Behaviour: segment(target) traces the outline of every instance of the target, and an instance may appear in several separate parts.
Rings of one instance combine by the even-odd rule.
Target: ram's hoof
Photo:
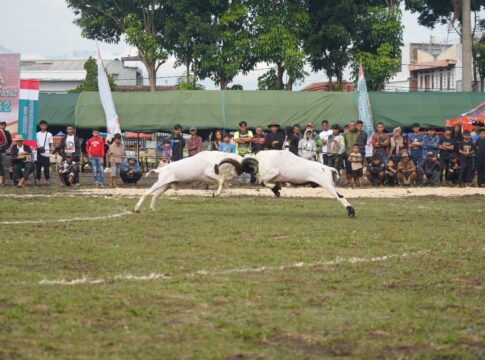
[[[355,218],[355,211],[353,207],[351,206],[347,206],[348,216],[350,218]]]

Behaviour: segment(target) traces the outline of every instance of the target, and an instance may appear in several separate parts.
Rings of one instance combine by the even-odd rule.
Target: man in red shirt
[[[188,154],[189,156],[193,156],[197,154],[202,151],[202,147],[203,141],[201,137],[197,135],[197,130],[195,127],[191,127],[193,128],[190,128],[190,133],[191,137],[189,138],[187,142]]]
[[[103,186],[104,179],[103,166],[104,152],[105,154],[104,140],[100,135],[99,130],[94,129],[92,133],[93,136],[87,141],[86,146],[86,152],[90,161],[93,171],[93,175],[95,183],[98,188]]]

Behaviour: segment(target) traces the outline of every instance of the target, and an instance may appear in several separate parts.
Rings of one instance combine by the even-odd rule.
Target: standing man
[[[195,155],[202,151],[202,143],[203,143],[202,139],[197,133],[197,128],[193,127],[189,129],[191,137],[187,140],[188,156],[190,157]]]
[[[384,132],[384,126],[382,122],[379,122],[376,126],[376,133],[372,137],[373,155],[378,155],[381,159],[383,164],[387,164],[387,150],[389,146],[390,140],[388,136]]]
[[[363,128],[364,124],[362,120],[358,120],[356,123],[357,128],[360,136],[359,139],[358,146],[359,144],[359,151],[361,154],[363,160],[365,161],[366,157],[366,147],[368,136],[368,135]]]
[[[329,127],[329,123],[327,120],[323,120],[321,124],[322,128],[322,130],[319,135],[319,142],[318,140],[317,145],[319,148],[318,153],[321,155],[321,159],[320,159],[323,164],[328,165],[328,159],[327,148],[328,138],[331,134],[332,136],[332,131]]]
[[[301,129],[299,125],[295,124],[293,127],[291,136],[289,138],[289,151],[298,156],[298,152],[299,142],[302,138]]]
[[[346,160],[345,164],[346,170],[346,177],[349,184],[351,183],[352,179],[352,170],[351,163],[348,159],[350,155],[353,151],[354,146],[358,144],[360,135],[356,126],[356,122],[352,120],[349,124],[349,131],[344,134],[345,146],[345,152]]]
[[[285,140],[285,136],[284,132],[279,131],[280,125],[277,123],[273,121],[272,123],[267,126],[270,128],[271,132],[266,135],[266,145],[268,150],[282,150]]]
[[[427,132],[423,137],[423,161],[427,156],[428,152],[433,152],[434,156],[438,158],[438,147],[440,139],[438,135],[436,133],[436,129],[433,127],[429,127]]]
[[[458,147],[461,169],[460,167],[459,182],[460,186],[466,185],[471,187],[474,176],[473,171],[473,157],[475,153],[475,146],[470,138],[470,132],[466,129],[463,133],[463,141],[461,141]]]
[[[252,149],[253,153],[255,154],[262,150],[264,150],[265,146],[265,136],[263,132],[263,128],[261,126],[257,126],[255,130],[255,136],[251,139]]]
[[[172,134],[169,138],[172,150],[172,157],[171,161],[177,161],[183,159],[183,151],[185,147],[185,140],[182,135],[182,128],[180,124],[176,124],[173,129],[173,133]]]
[[[12,142],[12,138],[10,132],[6,129],[6,125],[7,125],[5,121],[1,121],[3,122],[0,122],[0,186],[4,184],[4,168],[5,154],[7,150],[11,148]]]
[[[236,148],[236,153],[241,156],[245,157],[244,156],[252,152],[251,146],[251,142],[253,138],[253,132],[247,129],[247,122],[242,120],[239,124],[239,131],[235,132],[233,137]]]
[[[337,124],[332,124],[332,134],[328,138],[327,148],[328,160],[328,166],[333,167],[337,170],[338,174],[340,174],[341,165],[342,161],[342,157],[345,152],[345,141],[343,137],[340,133],[340,126]]]
[[[420,133],[420,123],[412,123],[412,133],[408,135],[408,142],[409,154],[411,159],[417,168],[418,168],[423,160],[423,137],[424,135]],[[417,181],[419,184],[420,179],[418,175]]]
[[[48,123],[44,120],[39,122],[40,130],[36,135],[37,149],[36,174],[36,178],[40,185],[42,168],[44,169],[45,184],[48,185],[49,177],[50,159],[50,155],[52,151],[53,143],[53,137],[51,133],[47,131]]]
[[[92,167],[95,184],[97,188],[103,187],[104,179],[103,162],[105,151],[104,140],[100,135],[99,130],[95,129],[92,133],[93,136],[87,141],[86,146],[86,152],[90,161]]]
[[[443,137],[440,139],[438,147],[439,149],[439,158],[440,170],[439,179],[442,184],[443,180],[443,174],[445,174],[445,180],[448,181],[446,174],[448,173],[450,158],[450,154],[453,153],[456,146],[455,140],[452,137],[452,128],[447,128]]]
[[[485,186],[485,127],[481,127],[479,131],[479,137],[476,141],[475,145],[476,149],[476,155],[477,167],[478,177],[477,184],[479,188]]]

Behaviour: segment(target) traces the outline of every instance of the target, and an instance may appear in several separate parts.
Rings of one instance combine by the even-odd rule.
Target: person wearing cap
[[[6,125],[7,125],[5,121],[1,121],[3,122],[0,122],[0,186],[4,184],[4,175],[5,169],[4,171],[5,154],[7,150],[11,148],[12,142],[12,138],[10,132],[6,129]]]
[[[317,141],[317,145],[319,157],[319,159],[323,164],[328,165],[328,160],[327,147],[328,137],[332,134],[332,130],[329,128],[329,124],[328,120],[324,120],[321,122],[322,130],[319,134],[319,138]]]
[[[420,123],[414,123],[411,125],[412,129],[412,133],[408,135],[408,142],[409,154],[410,158],[416,166],[419,166],[423,159],[423,136],[425,135],[420,132]],[[418,183],[420,181],[419,176],[417,179]]]
[[[345,147],[345,162],[346,178],[349,185],[352,181],[352,168],[351,161],[348,161],[349,156],[353,151],[354,145],[359,143],[360,135],[356,126],[356,122],[352,120],[349,124],[349,131],[344,133]]]
[[[277,122],[273,122],[268,125],[268,127],[271,131],[267,134],[265,140],[267,149],[270,150],[282,150],[285,140],[285,136],[284,132],[280,131],[280,126]]]
[[[244,156],[252,152],[251,142],[253,138],[253,132],[247,129],[247,122],[242,120],[239,124],[239,130],[235,132],[233,137],[236,149],[236,153],[241,156]]]
[[[397,175],[398,181],[400,186],[407,185],[414,185],[416,178],[416,167],[410,158],[407,152],[402,152],[401,159],[398,164],[398,171]]]
[[[65,158],[61,162],[59,166],[59,178],[63,186],[72,186],[76,183],[78,171],[78,164],[73,160],[73,156],[70,154],[66,154]]]
[[[471,139],[473,143],[477,143],[476,142],[479,138],[479,133],[480,129],[482,126],[481,122],[477,120],[473,120],[475,121],[472,121],[473,130],[471,132]]]
[[[36,178],[40,185],[41,180],[42,168],[44,171],[44,176],[46,185],[47,185],[50,177],[49,171],[50,165],[50,155],[53,149],[53,138],[52,133],[48,132],[47,129],[48,125],[47,121],[43,120],[39,122],[40,132],[39,130],[36,135],[37,151],[37,156],[35,165],[36,169]]]
[[[433,152],[434,156],[438,158],[438,148],[440,139],[438,135],[436,133],[436,129],[432,126],[431,125],[428,129],[427,133],[423,136],[423,155],[426,157],[422,160],[426,160],[428,152]]]
[[[12,162],[14,173],[14,183],[17,183],[17,187],[23,187],[25,182],[33,170],[33,160],[32,149],[28,146],[23,143],[24,138],[20,135],[18,135],[13,139],[15,143],[11,149],[11,154]]]
[[[444,136],[440,139],[438,147],[439,149],[439,154],[440,172],[439,179],[442,184],[443,182],[443,176],[445,181],[447,181],[446,175],[448,172],[449,163],[450,159],[450,154],[455,151],[456,146],[456,142],[452,137],[452,129],[448,127],[445,131]]]
[[[315,127],[313,123],[314,122],[308,122],[306,125],[305,131],[308,130],[312,131],[311,132],[311,138],[316,142],[318,141],[319,137],[319,136],[315,131]]]
[[[172,153],[172,157],[171,161],[177,161],[183,159],[183,153],[186,143],[185,145],[185,140],[182,135],[182,128],[180,124],[176,124],[173,129],[173,131],[169,139],[171,145]]]
[[[195,155],[202,151],[202,147],[203,141],[201,137],[197,134],[197,128],[193,127],[191,127],[189,131],[190,133],[190,137],[187,141],[188,156],[190,157]]]
[[[472,183],[474,174],[473,173],[473,157],[475,153],[475,146],[471,140],[469,131],[465,130],[463,133],[463,141],[459,143],[458,147],[458,151],[459,155],[461,167],[459,177],[459,182],[460,186],[466,185],[471,187]]]
[[[337,124],[332,124],[332,134],[328,137],[327,142],[327,146],[328,166],[335,168],[339,175],[341,170],[342,162],[342,158],[345,152],[345,142],[344,138],[340,133],[340,126]]]
[[[422,185],[437,185],[439,180],[440,168],[438,160],[435,156],[434,152],[429,151],[425,160],[421,162],[418,168],[418,172],[422,180]]]
[[[476,150],[476,154],[477,170],[478,178],[477,183],[479,188],[485,186],[485,127],[481,127],[479,130],[479,137],[475,144]]]

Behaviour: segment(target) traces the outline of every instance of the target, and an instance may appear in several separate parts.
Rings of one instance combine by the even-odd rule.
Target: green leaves
[[[78,93],[84,91],[98,91],[97,76],[98,71],[97,70],[97,66],[95,58],[89,57],[89,59],[85,62],[84,67],[86,71],[86,76],[84,81],[74,89],[68,92],[73,93]],[[111,75],[107,73],[110,87],[112,91],[116,91],[116,86]]]

